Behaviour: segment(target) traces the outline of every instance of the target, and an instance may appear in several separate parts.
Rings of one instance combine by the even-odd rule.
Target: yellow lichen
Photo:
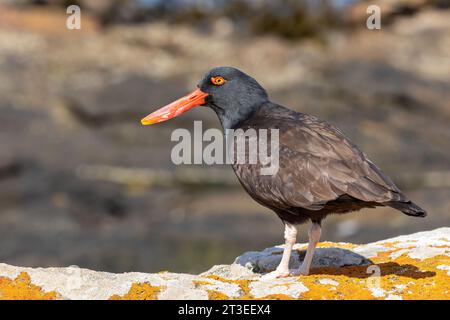
[[[284,294],[271,294],[257,299],[255,300],[295,300],[294,298],[288,295]]]
[[[60,296],[54,291],[48,292],[44,292],[40,287],[32,284],[30,276],[26,272],[22,272],[14,280],[4,277],[0,277],[0,299],[3,300],[53,300],[58,298]]]
[[[404,299],[412,300],[421,299],[445,300],[450,298],[450,277],[446,271],[438,269],[437,266],[445,264],[450,264],[450,257],[442,255],[433,257],[428,259],[420,260],[413,259],[404,254],[395,260],[386,276],[385,287],[392,287],[401,284],[406,286],[401,295]]]
[[[219,291],[207,289],[208,297],[209,300],[229,300],[230,298],[225,294]],[[197,287],[205,285],[212,285],[212,283],[208,281],[200,280],[194,280],[193,282],[196,288]]]
[[[205,285],[211,285],[211,282],[200,280],[194,280],[193,282],[196,287],[198,286]]]
[[[227,279],[214,275],[210,275],[206,277],[217,281],[236,284],[241,288],[242,294],[238,299],[243,300],[254,300],[255,298],[250,294],[250,290],[249,286],[252,281],[250,280],[241,280],[243,279],[237,280],[233,280]]]
[[[230,298],[225,294],[221,292],[213,290],[207,290],[208,295],[208,299],[211,300],[229,300]]]
[[[446,271],[436,268],[441,265],[450,265],[450,256],[442,255],[422,260],[412,259],[405,253],[392,260],[391,254],[400,250],[415,248],[395,248],[395,243],[386,243],[385,246],[390,249],[382,252],[370,260],[379,268],[380,277],[373,277],[372,272],[368,272],[368,266],[347,266],[338,268],[332,267],[313,268],[310,275],[293,278],[292,283],[285,283],[286,287],[299,281],[308,288],[308,291],[301,294],[299,299],[356,299],[361,300],[382,299],[390,295],[400,297],[404,299],[450,299],[450,277]],[[223,282],[234,283],[240,286],[243,294],[236,299],[254,299],[249,286],[252,280],[230,280],[215,276],[209,276],[209,278]],[[271,294],[261,299],[293,299],[287,294]],[[373,285],[375,280],[379,286],[378,295],[374,295]],[[324,278],[334,281],[337,285],[319,282]],[[320,247],[328,247],[328,243],[322,243]],[[345,245],[348,249],[354,245]],[[340,243],[337,247],[343,247]]]
[[[325,241],[318,244],[317,247],[322,248],[327,248],[334,247],[346,249],[351,249],[357,247],[357,245],[350,243],[342,243],[344,242],[337,243],[326,241]],[[305,245],[305,250],[307,247],[307,245]]]
[[[145,283],[133,283],[128,293],[122,296],[116,295],[111,296],[109,300],[157,300],[158,293],[163,289],[159,286],[153,286],[149,284]]]
[[[302,283],[310,290],[301,294],[300,299],[316,300],[357,299],[373,299],[371,293],[365,285],[363,278],[368,276],[365,272],[367,267],[343,267],[341,268],[316,268],[311,270],[312,274],[307,276],[301,276],[296,280],[302,282]],[[324,284],[320,284],[319,280],[324,278],[331,279],[339,284],[335,286]]]
[[[450,265],[450,257],[442,255],[422,260],[413,259],[404,254],[394,260],[389,256],[400,249],[395,249],[379,253],[379,254],[371,260],[378,266],[380,271],[379,284],[380,288],[384,294],[382,297],[375,297],[370,290],[371,281],[378,280],[372,277],[372,273],[368,272],[368,266],[352,266],[337,268],[315,268],[311,270],[312,275],[306,276],[302,276],[298,278],[309,290],[301,295],[300,299],[378,299],[383,298],[389,294],[398,296],[404,299],[448,299],[450,292],[450,278],[445,270],[438,270],[437,265]],[[325,278],[333,280],[339,284],[336,286],[332,286],[320,284],[317,279]]]
[[[236,284],[240,287],[242,293],[239,297],[235,298],[231,298],[227,297],[227,299],[238,300],[288,300],[293,298],[287,295],[283,294],[273,294],[269,295],[259,298],[257,298],[251,294],[250,284],[255,280],[246,280],[242,279],[236,280],[226,279],[215,275],[211,275],[206,277],[218,281]]]

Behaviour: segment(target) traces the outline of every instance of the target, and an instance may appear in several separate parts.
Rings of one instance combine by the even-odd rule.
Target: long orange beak
[[[161,108],[142,119],[141,122],[144,125],[149,125],[161,122],[166,121],[183,113],[197,106],[205,104],[205,98],[209,95],[203,92],[199,89],[197,89],[185,96]]]

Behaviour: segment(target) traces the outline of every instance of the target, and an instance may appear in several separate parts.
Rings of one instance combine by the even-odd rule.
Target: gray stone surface
[[[313,267],[340,267],[350,265],[365,265],[370,264],[370,261],[364,256],[347,249],[329,247],[331,248],[317,248],[315,252],[312,264]],[[277,267],[281,260],[283,250],[283,246],[275,246],[259,252],[255,251],[247,252],[236,258],[234,263],[245,267],[257,273],[264,273],[272,271]],[[294,269],[299,267],[306,253],[305,245],[296,244],[291,255],[290,268]]]

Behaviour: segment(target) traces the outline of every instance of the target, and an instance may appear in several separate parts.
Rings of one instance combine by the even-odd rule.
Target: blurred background
[[[308,1],[231,0],[227,1],[149,0],[48,1],[0,0],[0,262],[24,266],[77,266],[115,272],[138,271],[202,272],[215,264],[230,263],[243,251],[258,250],[283,242],[283,227],[276,215],[255,203],[239,185],[230,166],[174,166],[170,159],[172,130],[181,126],[193,130],[193,120],[204,120],[203,127],[220,127],[212,110],[198,108],[174,120],[153,127],[141,127],[140,119],[157,108],[192,90],[205,72],[214,66],[229,65],[237,67],[254,76],[268,91],[272,100],[299,111],[313,114],[337,125],[415,201],[430,212],[426,219],[413,219],[387,207],[328,218],[324,224],[323,240],[360,243],[450,225],[450,0]],[[80,4],[82,17],[81,30],[66,30],[67,5]],[[382,11],[382,29],[371,31],[366,28],[368,4],[378,4]],[[299,242],[307,241],[307,227],[303,226]]]

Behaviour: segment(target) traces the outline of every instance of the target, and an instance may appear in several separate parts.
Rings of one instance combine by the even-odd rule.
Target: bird
[[[216,113],[224,131],[229,130],[278,130],[278,170],[272,175],[260,175],[261,164],[239,163],[233,162],[232,167],[240,183],[248,194],[258,203],[272,210],[284,223],[284,248],[280,263],[276,269],[263,275],[262,279],[271,279],[309,274],[315,249],[320,239],[322,220],[331,214],[344,214],[362,209],[388,206],[412,217],[425,217],[427,212],[407,198],[387,175],[376,165],[337,127],[312,115],[294,111],[270,101],[267,92],[254,78],[234,67],[215,67],[206,73],[193,92],[148,115],[140,121],[144,125],[159,123],[170,119],[198,106],[208,107]],[[297,241],[298,225],[311,222],[308,233],[309,239],[305,257],[300,267],[294,270],[289,270],[289,262],[293,246]]]

